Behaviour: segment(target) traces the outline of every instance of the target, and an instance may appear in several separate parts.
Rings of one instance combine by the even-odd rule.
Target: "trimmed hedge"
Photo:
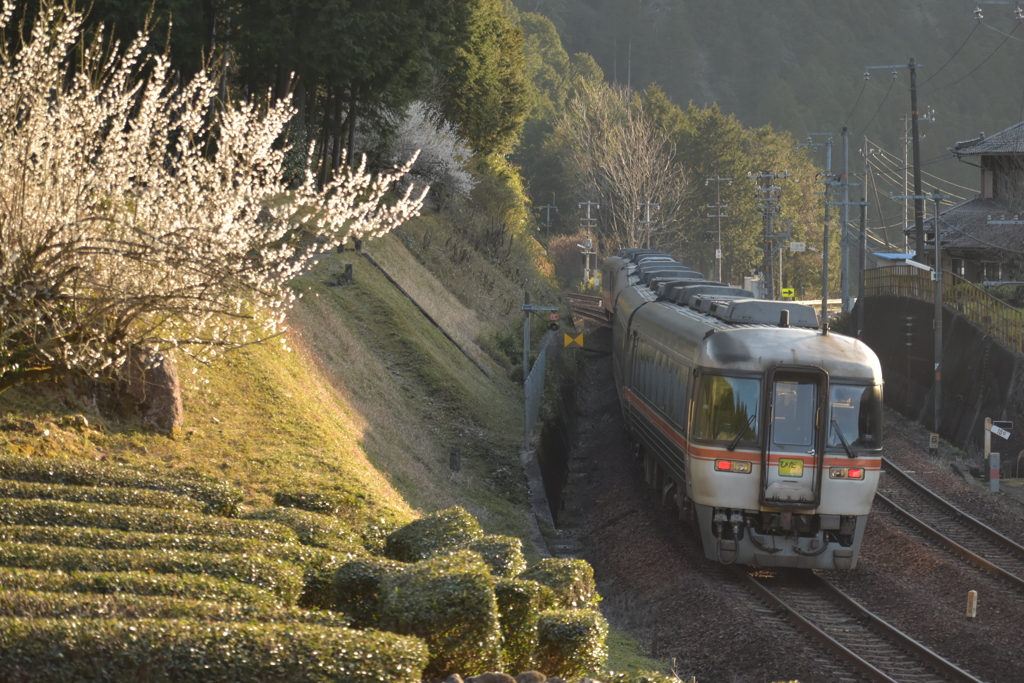
[[[538,670],[542,670],[550,676],[559,676],[566,679],[574,678],[598,671],[604,664],[607,657],[606,638],[608,630],[607,623],[599,611],[591,609],[573,609],[569,610],[550,610],[541,614],[538,621],[538,646],[535,660]]]
[[[153,534],[81,527],[0,526],[0,542],[28,543],[87,548],[99,550],[152,550],[163,549],[191,552],[246,554],[252,556],[280,560],[300,566],[304,571],[304,587],[300,602],[301,606],[327,608],[333,605],[333,591],[331,584],[334,571],[344,562],[352,559],[353,553],[334,553],[328,550],[291,543],[268,543],[252,539],[196,535]]]
[[[0,523],[11,525],[93,527],[143,532],[221,536],[256,539],[272,542],[288,542],[297,540],[296,534],[289,528],[269,522],[223,518],[203,514],[137,507],[56,501],[0,499]]]
[[[76,459],[54,458],[39,458],[4,455],[0,457],[0,479],[28,482],[85,486],[101,486],[158,490],[183,495],[201,502],[206,506],[206,512],[226,516],[234,516],[243,499],[242,492],[223,481],[192,474],[161,472],[155,467],[144,469],[123,465],[101,464]]]
[[[287,508],[293,508],[329,516],[336,515],[352,506],[351,503],[342,497],[318,492],[300,491],[279,491],[274,493],[273,499],[276,506]]]
[[[537,625],[540,613],[553,607],[555,603],[555,596],[551,589],[536,582],[518,579],[500,579],[494,584],[502,636],[502,647],[506,668],[513,671],[527,671],[535,665],[533,659],[537,648]]]
[[[600,674],[598,677],[603,683],[679,683],[680,679],[676,676],[649,671],[629,672],[621,672],[607,671]]]
[[[483,538],[484,534],[477,520],[462,507],[453,507],[448,509],[436,512],[406,525],[389,534],[385,546],[384,555],[391,559],[404,562],[417,562],[442,553],[459,549]]]
[[[596,589],[592,566],[583,560],[566,558],[545,558],[520,574],[519,578],[536,581],[552,589],[557,599],[557,607],[564,609],[588,609],[595,608],[601,599]]]
[[[347,617],[323,611],[310,611],[265,604],[247,605],[210,601],[121,594],[110,595],[58,593],[17,590],[0,590],[0,617],[38,618],[176,619],[190,619],[203,622],[309,623],[335,627],[347,627],[351,625]]]
[[[353,625],[358,628],[370,628],[380,625],[382,618],[382,598],[388,577],[403,570],[407,565],[383,558],[371,557],[346,562],[334,573],[332,585],[334,594],[333,608],[342,611],[353,619]]]
[[[510,578],[517,576],[526,569],[527,564],[522,549],[522,540],[516,537],[497,535],[486,535],[481,539],[470,543],[466,548],[478,553],[488,565],[492,574],[497,577]]]
[[[295,604],[303,589],[303,570],[296,565],[256,555],[191,552],[161,549],[153,550],[97,550],[36,544],[0,543],[0,565],[19,568],[71,571],[152,571],[156,573],[201,574],[227,579],[234,579],[273,591],[287,604]]]
[[[292,529],[296,534],[301,544],[345,552],[359,552],[362,547],[361,539],[357,536],[342,522],[332,517],[297,509],[278,507],[257,510],[243,515],[244,519],[272,522]]]
[[[280,683],[331,681],[346,683],[417,683],[427,655],[426,647],[419,639],[385,633],[365,632],[307,624],[197,623],[185,620],[61,620],[0,618],[0,658],[4,663],[4,677],[12,681],[36,680],[90,682],[113,681],[159,683],[202,681],[208,683],[247,681],[273,681]]]
[[[198,513],[203,512],[205,505],[189,497],[163,491],[110,487],[80,486],[0,480],[0,498],[21,499],[60,500],[70,502],[82,502],[169,509]]]
[[[492,578],[485,563],[474,552],[463,551],[431,559],[384,576],[381,609],[381,628],[398,633],[418,636],[426,640],[431,657],[424,672],[428,677],[441,678],[451,673],[500,670],[501,664],[501,634]]]
[[[223,579],[211,576],[195,574],[160,574],[143,571],[106,572],[46,570],[0,567],[0,590],[27,590],[65,593],[124,594],[147,596],[158,596],[260,605],[281,605],[281,599],[270,591],[231,579]]]

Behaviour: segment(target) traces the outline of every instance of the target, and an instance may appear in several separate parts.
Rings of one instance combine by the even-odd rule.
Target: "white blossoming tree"
[[[441,115],[422,102],[414,102],[408,109],[391,144],[391,159],[396,162],[407,159],[412,155],[419,153],[416,162],[411,171],[411,175],[432,185],[442,207],[450,198],[467,198],[477,183],[471,173],[466,170],[466,165],[474,153],[459,135],[455,126],[443,119]]]
[[[373,177],[360,167],[319,188],[311,175],[289,183],[284,179],[280,135],[293,113],[289,103],[252,102],[223,106],[215,101],[215,78],[204,71],[189,83],[177,84],[165,56],[145,57],[145,32],[123,49],[83,35],[82,14],[45,0],[38,18],[16,51],[0,53],[0,389],[70,375],[115,375],[132,354],[180,349],[202,358],[279,333],[294,295],[285,284],[309,266],[313,258],[351,236],[367,238],[382,234],[419,212],[423,196],[390,196],[409,166]],[[8,30],[15,5],[4,0],[0,29]]]

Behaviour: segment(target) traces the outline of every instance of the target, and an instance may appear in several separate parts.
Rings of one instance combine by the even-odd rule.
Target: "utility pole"
[[[651,238],[651,232],[658,230],[651,225],[656,221],[652,221],[651,216],[651,207],[660,208],[660,203],[653,203],[648,201],[643,203],[638,204],[638,209],[644,208],[646,217],[644,221],[641,221],[641,225],[646,226],[639,229],[641,232],[645,233],[646,248],[650,248]]]
[[[866,67],[864,75],[867,80],[869,70],[880,69],[892,70],[892,75],[895,80],[897,69],[907,68],[910,72],[911,110],[911,135],[913,144],[914,194],[909,196],[914,198],[915,235],[916,261],[923,263],[924,243],[924,215],[920,155],[920,143],[919,120],[917,102],[917,85],[916,70],[923,66],[910,57],[908,65],[895,65]],[[905,191],[903,196],[907,196]]]
[[[784,171],[780,174],[772,171],[746,175],[748,179],[757,180],[762,183],[756,190],[763,195],[758,201],[759,205],[758,210],[764,217],[765,228],[764,239],[764,281],[767,285],[767,298],[771,300],[775,299],[773,267],[773,251],[772,247],[774,238],[774,216],[780,213],[780,199],[781,187],[773,185],[775,180],[789,178],[789,174]]]
[[[929,196],[935,202],[934,229],[935,266],[933,273],[935,277],[934,302],[935,329],[934,354],[935,375],[934,388],[934,432],[938,434],[941,421],[941,397],[942,345],[943,275],[941,249],[941,233],[939,221],[940,211],[940,204],[943,199],[950,199],[949,195],[934,192]]]
[[[865,135],[863,148],[864,166],[864,181],[862,185],[862,190],[860,220],[860,259],[858,293],[857,337],[863,341],[865,301],[865,283],[867,263],[867,202],[866,195],[867,191],[868,161],[869,152],[867,135]]]
[[[551,213],[553,209],[558,214],[558,208],[554,203],[537,207],[538,209],[546,211],[546,215],[544,223],[545,231],[545,237],[550,238],[551,218]],[[556,194],[552,193],[552,202],[554,201],[555,195]]]
[[[910,168],[909,163],[909,150],[911,139],[909,129],[912,117],[909,115],[905,115],[899,118],[904,124],[904,135],[901,139],[904,143],[903,172],[903,197],[909,196],[908,189]],[[909,199],[903,199],[903,218],[904,252],[907,252],[909,247],[907,234],[909,225]],[[928,113],[921,116],[919,120],[935,123],[935,111],[930,107],[928,107]],[[920,135],[918,139],[923,140],[927,135]]]
[[[711,182],[716,182],[716,203],[713,205],[706,205],[706,208],[715,208],[715,214],[708,214],[708,217],[717,219],[717,243],[715,259],[715,281],[722,282],[722,251],[721,228],[721,219],[729,216],[722,213],[722,209],[729,207],[720,203],[720,188],[721,182],[727,182],[731,186],[733,178],[715,177],[705,179],[705,187]]]
[[[831,173],[832,151],[834,137],[833,133],[809,133],[807,143],[798,143],[798,146],[819,146],[824,145],[826,149],[826,168],[823,181],[824,189],[822,193],[825,198],[825,212],[823,228],[822,269],[822,291],[821,322],[822,328],[826,330],[828,315],[829,273],[830,211],[831,206],[830,197],[832,187],[836,184]],[[827,143],[811,143],[812,136],[827,136]]]
[[[585,264],[585,282],[587,287],[589,287],[590,281],[590,256],[592,253],[592,241],[590,236],[592,231],[596,228],[597,219],[591,217],[591,208],[594,207],[600,209],[599,203],[593,202],[589,201],[579,203],[579,207],[586,206],[586,217],[581,220],[581,227],[587,231],[586,246],[580,245],[584,250]]]
[[[841,300],[842,312],[846,313],[851,310],[849,287],[849,148],[849,130],[845,127],[841,130],[842,140],[842,158],[843,168],[841,178],[841,184],[843,200],[842,206],[841,247]]]

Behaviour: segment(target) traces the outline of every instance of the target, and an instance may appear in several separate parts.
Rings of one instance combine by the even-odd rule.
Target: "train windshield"
[[[705,375],[702,379],[698,400],[694,431],[694,436],[701,439],[721,440],[758,441],[759,437],[758,409],[760,396],[760,379],[732,377],[716,375]]]
[[[830,388],[828,438],[828,446],[842,448],[844,440],[852,450],[876,450],[881,448],[882,432],[882,400],[880,387],[833,384]]]

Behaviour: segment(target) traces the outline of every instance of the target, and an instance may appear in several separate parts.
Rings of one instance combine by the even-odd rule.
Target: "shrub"
[[[308,623],[336,627],[350,626],[349,620],[344,616],[322,611],[309,611],[263,603],[252,605],[211,601],[125,594],[104,595],[100,594],[80,594],[11,590],[0,591],[0,617],[40,618],[176,619],[190,619],[202,622],[221,622],[244,621],[271,623]]]
[[[327,516],[297,509],[277,507],[257,510],[244,515],[245,519],[265,521],[272,522],[292,529],[296,534],[301,544],[346,552],[357,552],[362,545],[360,539],[353,533],[340,520]]]
[[[564,558],[545,558],[520,574],[519,578],[536,581],[552,589],[555,594],[558,607],[564,609],[578,609],[595,608],[600,599],[594,581],[593,568],[585,560]]]
[[[536,582],[517,579],[500,579],[494,584],[502,635],[502,646],[506,667],[513,671],[526,671],[534,666],[533,658],[537,648],[537,624],[540,613],[554,606],[555,596],[551,589]]]
[[[154,466],[147,471],[129,466],[92,463],[80,460],[57,458],[36,458],[0,455],[0,478],[28,482],[85,486],[99,486],[158,490],[183,495],[204,503],[208,513],[234,517],[243,498],[242,492],[226,483],[212,478],[189,474],[158,472]]]
[[[335,571],[333,579],[333,607],[352,617],[357,628],[366,628],[378,626],[381,620],[381,611],[382,597],[387,578],[393,574],[401,571],[406,565],[382,558],[372,557],[346,562]]]
[[[538,621],[538,647],[535,660],[538,669],[550,675],[568,679],[594,672],[603,666],[607,657],[606,640],[608,628],[607,623],[599,611],[590,609],[571,609],[567,610],[550,610],[541,614]]]
[[[31,569],[58,569],[62,571],[152,571],[156,573],[201,574],[227,579],[234,579],[273,591],[285,604],[294,604],[300,595],[303,585],[302,569],[292,564],[255,555],[193,552],[160,549],[154,550],[100,550],[32,544],[0,543],[0,566]]]
[[[295,683],[311,681],[337,681],[345,683],[417,683],[428,652],[420,640],[388,633],[366,632],[308,624],[200,623],[187,620],[140,620],[123,622],[107,619],[56,620],[4,618],[0,620],[0,652],[4,653],[4,673],[8,680],[91,681],[144,681],[154,683],[202,681],[208,683],[272,680],[279,683]]]
[[[385,552],[388,536],[394,532],[399,526],[396,522],[382,518],[360,528],[359,533],[362,544],[366,550],[374,555],[383,556]]]
[[[388,536],[385,547],[385,555],[389,558],[404,562],[417,562],[446,551],[456,550],[482,538],[484,534],[477,520],[462,507],[453,507],[446,510],[439,511],[401,527]]]
[[[0,567],[0,588],[7,590],[28,590],[53,592],[109,594],[123,594],[173,597],[183,599],[205,600],[260,605],[280,605],[281,599],[270,591],[234,580],[195,574],[160,574],[143,571],[128,571],[106,572],[46,570]]]
[[[287,527],[268,522],[233,519],[193,513],[146,508],[73,502],[0,499],[0,523],[16,525],[93,527],[155,533],[195,534],[257,539],[272,542],[287,542],[296,540],[296,534]]]
[[[428,645],[431,656],[424,674],[440,679],[452,672],[494,671],[500,668],[500,628],[492,578],[485,563],[474,553],[462,551],[424,561],[385,576],[381,608],[381,627],[387,630],[422,637]]]
[[[351,506],[350,502],[341,497],[317,492],[291,491],[279,491],[274,494],[274,504],[280,507],[293,508],[325,515],[335,515]]]
[[[521,539],[509,536],[493,535],[486,535],[482,539],[469,543],[468,549],[478,553],[488,565],[492,574],[497,577],[510,578],[517,576],[526,568],[526,561],[522,551],[522,543]]]
[[[0,498],[60,500],[70,502],[82,502],[170,509],[198,513],[202,512],[204,508],[203,504],[188,497],[163,491],[112,487],[80,486],[0,480]]]
[[[300,604],[307,607],[330,607],[333,603],[331,580],[335,569],[343,562],[353,558],[351,553],[336,553],[323,549],[291,543],[267,543],[252,539],[196,535],[155,534],[80,527],[52,527],[0,526],[0,541],[77,547],[104,550],[164,549],[193,552],[224,553],[236,553],[285,561],[302,567],[304,571],[304,586]]]

